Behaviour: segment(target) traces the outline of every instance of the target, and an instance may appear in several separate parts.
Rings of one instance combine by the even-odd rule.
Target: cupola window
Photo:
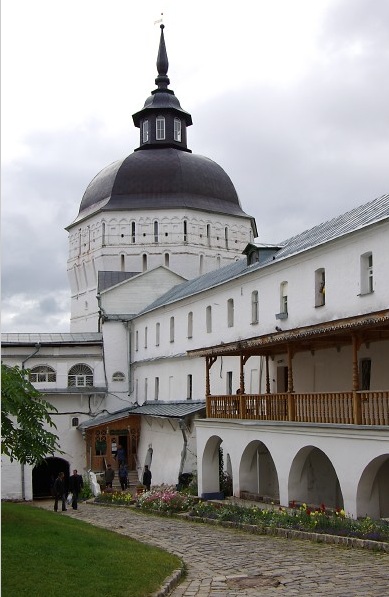
[[[174,121],[174,140],[180,142],[181,142],[181,120],[177,118],[175,118]]]
[[[149,140],[149,125],[148,120],[144,120],[143,122],[142,129],[142,135],[143,143],[147,143]]]
[[[156,120],[156,139],[159,140],[164,140],[165,138],[165,118],[162,116],[158,116]]]

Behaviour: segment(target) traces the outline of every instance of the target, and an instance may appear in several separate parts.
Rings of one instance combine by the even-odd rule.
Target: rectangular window
[[[136,239],[136,233],[135,222],[132,222],[131,225],[131,242],[134,243],[135,243]]]
[[[286,282],[282,282],[280,288],[281,297],[280,306],[280,312],[286,314],[288,313],[288,283]]]
[[[156,323],[156,330],[155,345],[158,346],[160,345],[160,322]]]
[[[155,400],[158,400],[159,398],[159,377],[155,377]]]
[[[232,299],[228,299],[227,304],[227,311],[228,327],[233,327],[234,325],[234,300]]]
[[[174,317],[171,317],[170,320],[170,342],[174,342],[175,331],[174,327],[175,327]]]
[[[233,393],[233,372],[231,371],[227,371],[226,382],[226,394],[228,395],[232,395]]]
[[[144,383],[144,396],[146,402],[148,398],[148,378],[145,378]]]
[[[370,390],[371,372],[371,358],[365,358],[360,360],[359,374],[360,376],[360,389],[366,391]]]
[[[181,120],[177,118],[175,118],[174,121],[174,140],[180,142],[181,142]]]
[[[187,379],[187,398],[188,400],[192,399],[193,383],[193,381],[192,374],[188,374]]]
[[[146,325],[144,332],[144,348],[147,348],[148,340],[148,329]]]
[[[156,139],[159,140],[164,140],[165,138],[165,118],[161,116],[158,116],[156,120]]]
[[[315,271],[315,307],[317,307],[325,305],[325,271],[323,267]]]
[[[144,120],[146,121],[143,121],[142,129],[143,143],[144,143],[148,142],[149,138],[148,120]]]
[[[154,242],[157,243],[159,242],[159,226],[157,221],[154,221]]]
[[[187,331],[187,336],[188,338],[192,338],[193,336],[193,312],[189,312],[188,315],[188,319],[187,326],[188,324]]]
[[[138,351],[139,349],[139,334],[138,330],[136,330],[135,335],[135,350]]]
[[[183,238],[184,242],[187,242],[188,238],[187,240],[187,222],[188,221],[184,220],[183,225]]]
[[[206,329],[207,333],[211,333],[212,331],[212,308],[211,306],[207,306],[206,311]]]
[[[373,282],[373,257],[371,251],[362,255],[360,259],[360,265],[361,279],[360,283],[361,287],[361,294],[365,294],[372,293],[374,289]]]
[[[251,295],[251,323],[254,324],[258,323],[259,319],[259,310],[258,295],[258,291],[253,291]]]

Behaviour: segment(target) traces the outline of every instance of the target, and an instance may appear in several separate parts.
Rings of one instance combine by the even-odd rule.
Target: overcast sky
[[[188,131],[188,148],[219,163],[232,178],[245,211],[256,218],[260,242],[276,243],[389,192],[389,0],[254,0],[226,1],[182,0],[137,2],[129,0],[69,0],[65,3],[51,0],[2,0],[2,332],[69,332],[69,291],[66,272],[68,242],[65,227],[75,219],[86,186],[103,167],[130,154],[139,144],[139,131],[133,127],[131,115],[141,109],[154,84],[160,28],[155,22],[163,11],[171,86],[184,109],[192,114],[194,124]]]

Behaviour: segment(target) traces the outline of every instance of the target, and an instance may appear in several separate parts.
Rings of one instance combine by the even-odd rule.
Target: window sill
[[[369,291],[365,292],[362,292],[357,295],[358,296],[362,296],[360,297],[370,295],[374,293],[374,291]]]
[[[279,313],[275,315],[276,319],[281,320],[287,319],[288,317],[288,313],[286,312],[282,312],[280,313]]]

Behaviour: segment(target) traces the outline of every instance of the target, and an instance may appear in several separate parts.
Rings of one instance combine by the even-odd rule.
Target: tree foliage
[[[1,453],[7,455],[11,461],[16,460],[23,464],[36,464],[40,462],[46,457],[56,452],[63,453],[59,448],[58,436],[48,430],[47,427],[57,429],[49,414],[49,411],[58,412],[56,408],[42,398],[40,394],[28,380],[28,370],[21,370],[18,366],[12,367],[7,366],[1,363],[1,428],[2,440]]]

